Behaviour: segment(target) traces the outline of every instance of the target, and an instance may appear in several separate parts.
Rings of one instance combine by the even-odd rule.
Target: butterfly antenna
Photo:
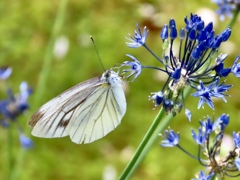
[[[90,37],[92,41],[97,54],[99,60],[103,69],[104,69],[105,72],[106,70],[104,67],[101,59],[96,45],[94,40],[92,36],[90,36]]]

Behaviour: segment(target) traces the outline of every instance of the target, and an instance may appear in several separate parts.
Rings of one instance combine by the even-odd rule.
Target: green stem
[[[8,133],[8,153],[9,169],[9,173],[8,178],[9,180],[13,179],[12,177],[13,167],[14,169],[13,156],[12,139],[12,126],[11,122],[9,122]]]
[[[239,13],[240,9],[240,7],[237,7],[236,11],[234,12],[233,17],[232,17],[230,22],[229,25],[231,27],[231,29],[236,22],[237,18],[237,17]]]
[[[45,54],[43,60],[43,64],[40,75],[39,76],[39,80],[36,89],[36,93],[33,95],[35,96],[33,109],[37,109],[35,108],[38,107],[41,102],[41,98],[43,97],[46,90],[46,84],[51,68],[52,59],[52,55],[54,43],[63,25],[64,20],[65,18],[65,14],[67,7],[68,0],[61,0],[59,4],[59,6],[55,20],[53,26],[50,39],[47,46]],[[26,150],[22,149],[21,149],[18,154],[18,158],[16,162],[17,163],[15,166],[15,170],[12,175],[13,179],[18,179],[19,176],[21,172],[24,172],[20,169],[22,169]],[[31,130],[29,127],[29,131]]]
[[[119,179],[119,180],[123,180],[128,179],[133,172],[136,168],[137,164],[141,163],[140,162],[140,158],[139,158],[144,150],[145,147],[152,136],[155,130],[156,130],[159,123],[163,117],[165,113],[165,110],[162,108],[161,108],[158,114],[146,134],[136,151],[133,157],[129,163],[124,170]]]
[[[147,132],[143,139],[132,158],[122,173],[119,178],[119,180],[124,180],[129,179],[132,174],[145,157],[154,143],[155,143],[157,138],[158,138],[159,133],[163,131],[167,126],[169,124],[173,117],[171,114],[167,116],[164,119],[160,124],[160,122],[163,117],[165,113],[164,109],[162,108],[161,108],[158,114]],[[192,87],[187,87],[184,92],[184,99],[189,95],[191,88]]]
[[[48,43],[47,47],[43,60],[43,64],[36,89],[37,90],[35,96],[34,105],[38,107],[40,105],[42,97],[43,97],[46,90],[46,83],[51,69],[52,57],[53,47],[56,39],[63,25],[65,14],[67,6],[68,0],[61,0],[60,4],[55,20],[52,30],[50,39]]]

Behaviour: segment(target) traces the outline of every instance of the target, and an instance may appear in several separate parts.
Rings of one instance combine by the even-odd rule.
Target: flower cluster
[[[213,175],[216,177],[218,177],[223,180],[225,176],[234,177],[240,176],[240,136],[240,132],[237,133],[233,132],[233,142],[234,146],[232,150],[227,154],[225,156],[221,154],[221,149],[224,145],[222,144],[226,127],[229,123],[229,116],[223,113],[216,121],[212,120],[208,117],[202,121],[200,121],[200,126],[197,133],[192,129],[192,136],[195,142],[199,146],[198,150],[197,157],[191,154],[181,147],[179,143],[180,139],[179,133],[175,133],[172,129],[165,131],[164,140],[160,143],[164,147],[172,147],[176,146],[192,157],[198,160],[200,164],[208,168],[210,180]],[[202,171],[201,171],[198,177],[200,179],[200,177],[206,177]]]
[[[226,93],[232,85],[223,84],[225,81],[220,79],[226,78],[231,72],[238,77],[240,65],[237,64],[239,57],[237,57],[233,66],[231,67],[224,67],[224,63],[227,57],[227,54],[217,54],[218,50],[221,44],[228,40],[231,34],[231,30],[228,26],[222,33],[216,35],[213,28],[213,23],[211,22],[206,25],[199,15],[191,14],[189,18],[185,17],[184,19],[186,26],[178,32],[176,27],[176,23],[174,19],[170,19],[169,24],[164,25],[160,35],[163,42],[162,49],[164,54],[160,57],[157,55],[147,46],[146,41],[149,32],[145,26],[142,34],[139,25],[133,35],[128,38],[127,47],[134,48],[143,47],[155,57],[160,64],[160,67],[142,65],[134,56],[126,55],[134,61],[125,61],[120,67],[127,67],[127,69],[123,69],[123,74],[127,79],[134,75],[133,80],[139,76],[142,70],[146,68],[160,71],[168,75],[164,86],[157,92],[153,92],[149,98],[155,102],[155,107],[161,104],[168,114],[170,112],[174,115],[182,110],[183,106],[185,109],[185,113],[189,120],[191,119],[191,112],[185,107],[183,93],[184,95],[184,89],[189,86],[197,91],[191,95],[200,98],[198,108],[203,107],[204,103],[213,109],[215,108],[211,98],[219,98],[226,102]],[[173,49],[174,43],[177,39],[179,37],[180,44],[178,53],[175,53]]]
[[[222,21],[226,18],[224,17],[227,16],[231,18],[232,18],[232,12],[236,9],[240,9],[240,1],[238,0],[212,0],[212,2],[216,3],[218,5],[219,9],[216,10],[216,13],[220,16],[220,20]]]
[[[32,89],[27,86],[29,85],[25,82],[20,83],[20,93],[16,95],[12,92],[11,88],[7,86],[6,79],[10,76],[12,72],[12,68],[0,68],[0,79],[4,81],[7,87],[7,95],[7,99],[3,100],[0,101],[0,114],[1,118],[0,119],[0,123],[4,128],[8,128],[12,123],[16,123],[19,133],[19,139],[22,146],[22,147],[27,149],[32,147],[34,145],[33,144],[32,140],[27,137],[23,132],[17,120],[18,116],[19,116],[25,112],[29,107],[28,100],[29,95],[32,93]]]

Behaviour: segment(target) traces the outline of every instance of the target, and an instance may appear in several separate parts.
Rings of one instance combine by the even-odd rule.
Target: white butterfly
[[[69,135],[72,141],[78,144],[85,143],[90,143],[105,136],[119,125],[126,111],[126,101],[122,86],[122,81],[120,76],[115,72],[111,70],[107,70],[100,76],[91,79],[76,85],[62,93],[45,104],[36,112],[34,113],[29,122],[29,125],[33,127],[32,135],[39,137],[49,138],[62,137]]]

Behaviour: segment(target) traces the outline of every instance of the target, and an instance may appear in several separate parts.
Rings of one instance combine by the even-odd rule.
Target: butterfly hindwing
[[[114,87],[105,84],[98,88],[87,99],[75,112],[73,124],[70,130],[70,137],[74,143],[89,143],[101,138],[110,132],[117,127],[120,123],[122,118],[125,113],[126,109],[126,103],[124,93],[121,87],[115,86]],[[116,92],[118,97],[122,100],[118,102],[115,96]],[[123,103],[120,106],[120,102]]]

